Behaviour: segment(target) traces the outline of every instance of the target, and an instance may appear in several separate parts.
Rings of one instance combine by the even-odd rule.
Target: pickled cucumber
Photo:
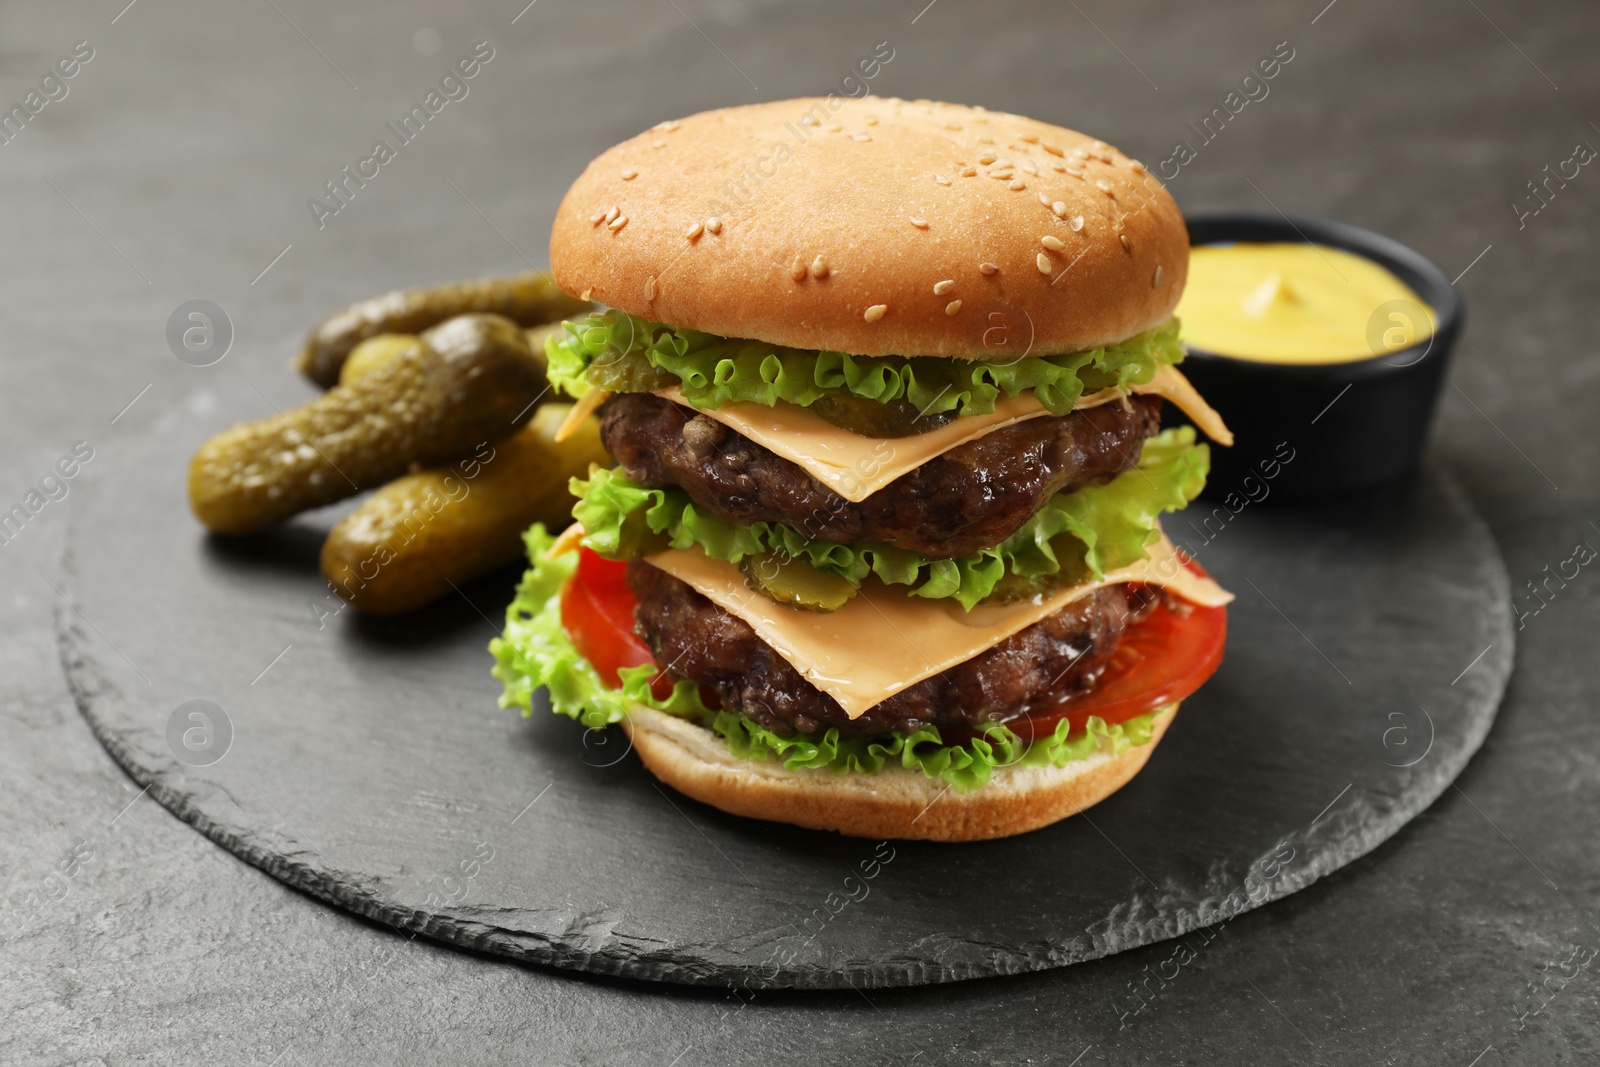
[[[192,458],[187,482],[191,507],[198,519],[214,533],[251,533],[307,509],[324,505],[387,482],[416,464],[431,465],[459,459],[483,442],[499,440],[524,424],[548,386],[543,369],[529,349],[523,330],[497,315],[465,315],[436,326],[380,365],[294,410],[233,427],[207,441]]]
[[[586,475],[591,463],[609,464],[595,419],[585,420],[578,433],[558,445],[553,438],[571,406],[567,404],[545,404],[523,429],[459,462],[405,475],[386,485],[334,526],[320,554],[323,576],[340,596],[365,613],[387,615],[412,610],[452,591],[452,583],[460,584],[516,560],[523,552],[522,532],[537,520],[556,530],[570,523],[573,500],[566,488],[571,477]]]
[[[295,362],[297,369],[320,386],[331,387],[340,381],[341,367],[359,343],[382,334],[415,334],[464,313],[490,313],[503,316],[526,328],[582,314],[592,305],[562,292],[545,272],[529,272],[509,277],[450,283],[433,287],[398,290],[351,305],[323,322],[311,332]]]
[[[381,334],[364,341],[353,349],[340,371],[339,384],[346,384],[385,363],[417,343],[417,336],[409,334]]]
[[[1024,576],[1008,572],[1001,577],[983,603],[1008,603],[1048,596],[1060,589],[1091,580],[1093,574],[1086,561],[1086,545],[1073,534],[1059,534],[1049,542],[1060,568],[1050,575]]]
[[[585,371],[584,379],[591,388],[607,392],[650,392],[680,385],[680,379],[668,370],[653,365],[643,353],[637,352],[618,353],[612,349],[600,355]]]
[[[810,611],[829,612],[838,610],[856,594],[858,588],[846,578],[815,569],[809,562],[786,554],[771,552],[745,558],[739,565],[749,585],[778,603]]]

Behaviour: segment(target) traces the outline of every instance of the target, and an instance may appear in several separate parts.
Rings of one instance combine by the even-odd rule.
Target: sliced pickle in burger
[[[805,560],[782,553],[771,552],[745,558],[739,565],[750,586],[780,604],[816,612],[833,612],[844,606],[857,592],[857,586],[845,578],[819,570]]]

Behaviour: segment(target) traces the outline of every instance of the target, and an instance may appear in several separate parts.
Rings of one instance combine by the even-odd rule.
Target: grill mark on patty
[[[902,690],[851,720],[833,698],[815,687],[759,637],[750,626],[667,572],[641,561],[628,565],[627,581],[638,600],[635,629],[651,649],[658,663],[671,664],[671,673],[713,690],[724,705],[781,734],[815,733],[834,725],[846,737],[887,737],[892,729],[908,733],[927,723],[942,728],[977,727],[1048,708],[1094,687],[1127,627],[1155,602],[1120,585],[1103,587],[963,663]]]
[[[1052,495],[1093,484],[1103,484],[1138,462],[1144,440],[1158,431],[1162,401],[1157,397],[1137,396],[1060,416],[1042,416],[997,430],[936,457],[857,503],[848,502],[811,477],[804,469],[694,410],[650,394],[631,393],[612,396],[601,409],[603,442],[631,480],[650,488],[681,487],[700,508],[741,526],[764,522],[789,524],[810,538],[846,543],[883,542],[936,558],[970,555],[997,545],[1027,522]]]

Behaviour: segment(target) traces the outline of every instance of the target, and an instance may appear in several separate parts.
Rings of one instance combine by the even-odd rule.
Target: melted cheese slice
[[[737,402],[699,411],[802,468],[822,485],[850,502],[860,502],[898,478],[946,452],[995,431],[1049,413],[1030,391],[1016,397],[998,400],[992,413],[959,417],[937,429],[908,437],[882,438],[857,434],[830,424],[806,408],[783,401],[772,407],[750,402]],[[1222,444],[1232,444],[1232,438],[1221,418],[1175,368],[1162,364],[1150,383],[1130,387],[1130,393],[1160,395],[1183,410],[1208,436]],[[1080,398],[1073,410],[1081,410],[1120,400],[1124,393],[1110,388]],[[663,398],[687,405],[679,389],[671,388],[658,391]]]
[[[1164,535],[1145,561],[1108,573],[1102,580],[1055,591],[1049,596],[1007,604],[979,605],[968,613],[953,599],[924,599],[871,579],[839,611],[824,614],[787,607],[749,588],[737,566],[709,558],[698,549],[670,550],[646,557],[647,561],[681,580],[752,627],[760,637],[816,687],[834,698],[852,719],[901,690],[970,659],[1100,587],[1129,581],[1161,585],[1184,599],[1203,606],[1220,606],[1233,600],[1232,594],[1186,568],[1172,543]]]

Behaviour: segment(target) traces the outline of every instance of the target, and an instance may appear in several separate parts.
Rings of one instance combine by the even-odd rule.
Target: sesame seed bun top
[[[1172,198],[1142,165],[1087,135],[1015,115],[924,101],[833,96],[721,109],[663,123],[599,155],[573,184],[556,214],[551,241],[552,270],[561,288],[654,321],[775,344],[869,355],[932,355],[994,359],[1081,351],[1122,340],[1167,321],[1181,294],[1189,258],[1186,226]]]

